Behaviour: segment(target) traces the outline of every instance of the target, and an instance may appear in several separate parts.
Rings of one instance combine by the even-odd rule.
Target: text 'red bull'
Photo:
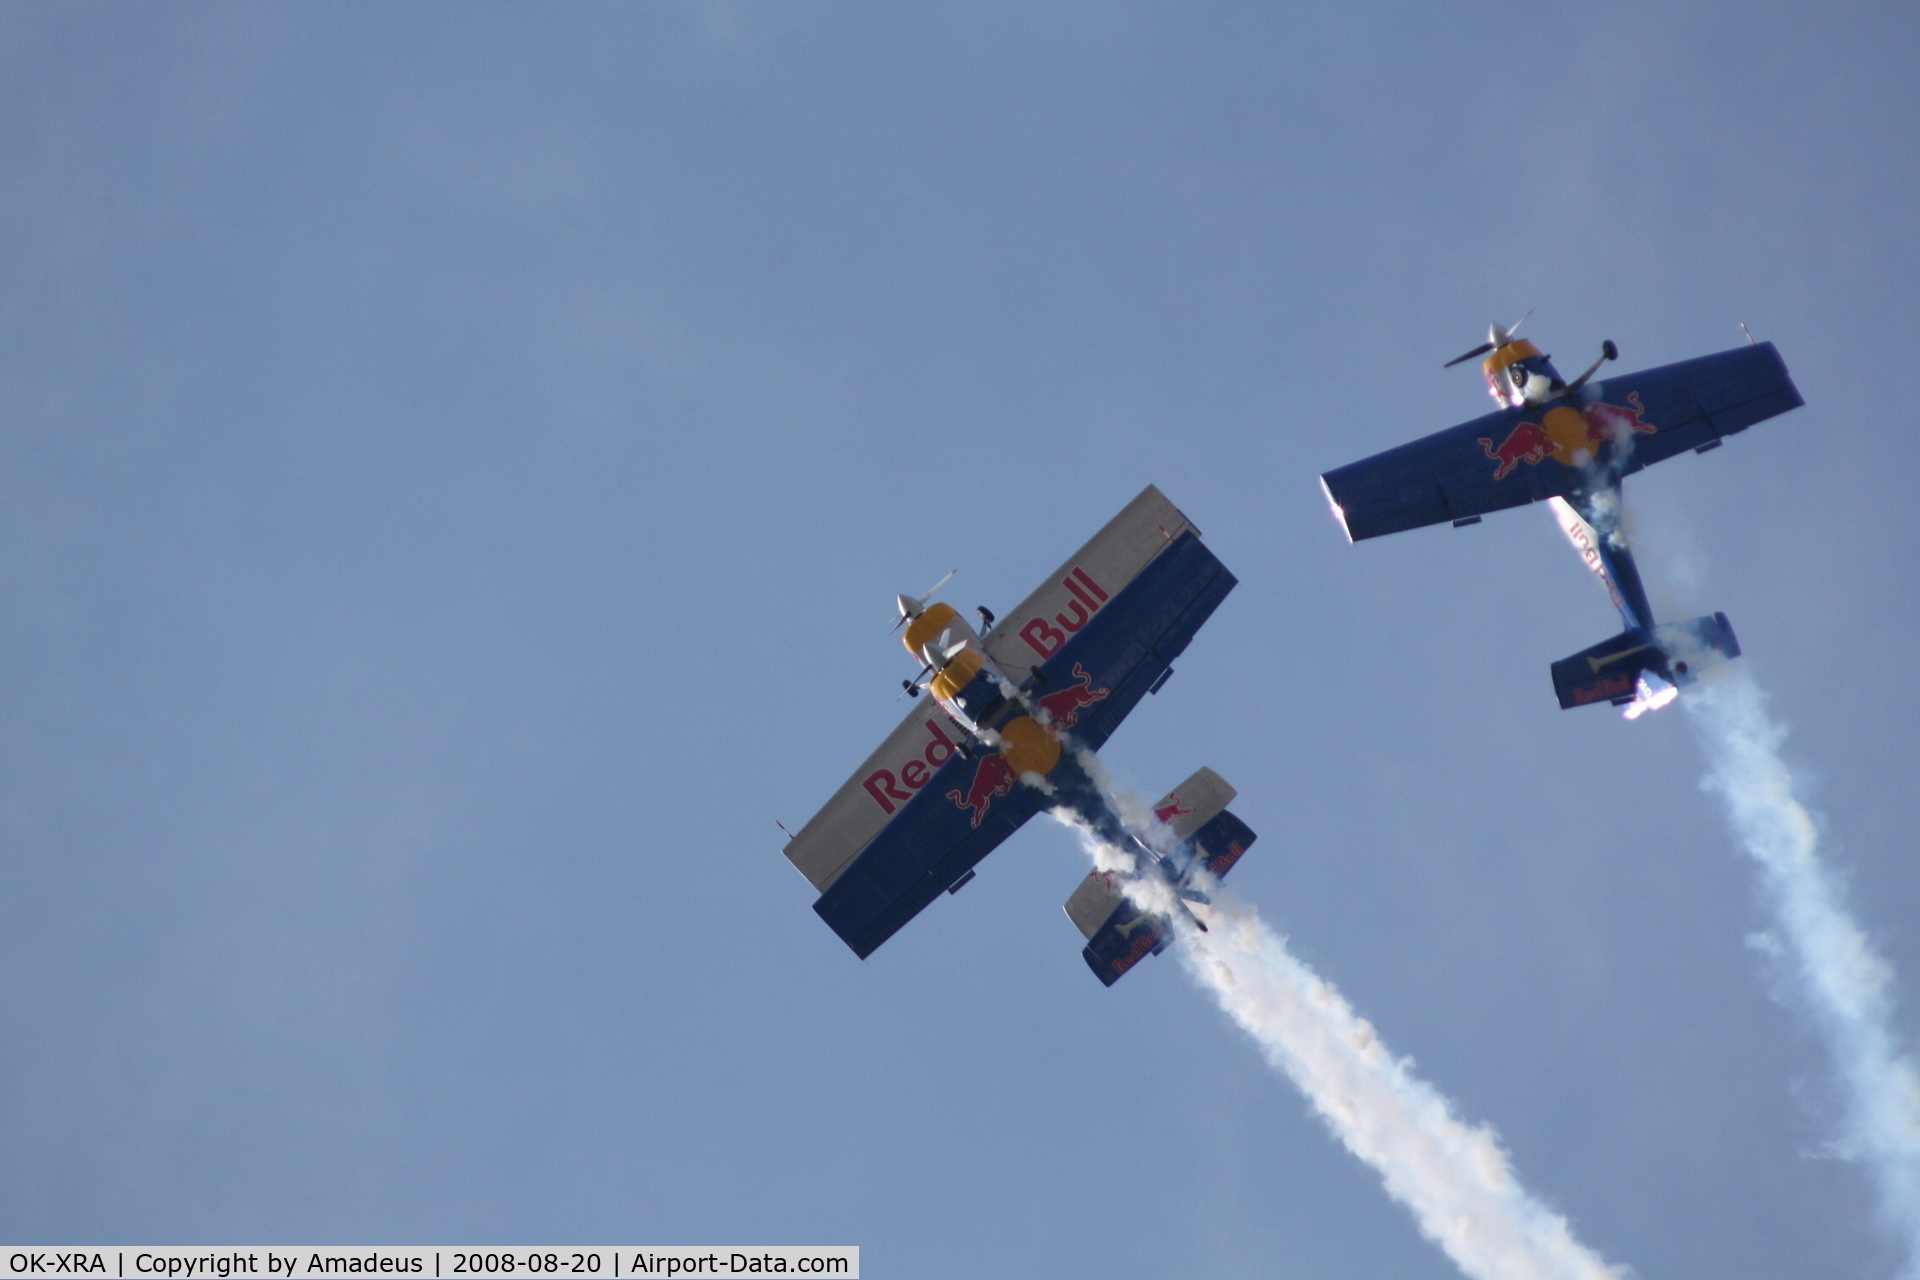
[[[863,787],[887,815],[893,814],[898,806],[911,798],[956,751],[956,747],[938,722],[940,713],[935,712],[925,723],[931,739],[920,755],[910,758],[896,770],[882,768],[876,770],[863,780]]]
[[[1069,635],[1080,630],[1110,596],[1083,568],[1075,567],[1061,582],[1070,593],[1069,611],[1056,614],[1050,623],[1043,615],[1033,618],[1020,628],[1019,634],[1040,658],[1045,659],[1059,650]]]

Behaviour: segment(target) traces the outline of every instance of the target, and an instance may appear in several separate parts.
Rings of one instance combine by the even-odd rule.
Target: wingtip
[[[1345,538],[1351,544],[1355,542],[1343,508],[1334,497],[1324,473],[1319,479],[1320,485],[1332,513]]]

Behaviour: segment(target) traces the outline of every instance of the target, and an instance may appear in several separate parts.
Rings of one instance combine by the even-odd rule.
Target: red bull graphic
[[[1628,406],[1618,406],[1600,403],[1589,406],[1585,413],[1602,438],[1623,443],[1635,434],[1655,434],[1659,429],[1643,420],[1644,409],[1639,394],[1635,392],[1628,395]]]
[[[1557,497],[1553,501],[1555,513],[1565,533],[1581,558],[1602,584],[1615,608],[1625,611],[1628,607],[1624,596],[1609,570],[1597,540],[1599,535],[1573,507]]]
[[[898,806],[911,798],[956,751],[955,745],[939,723],[943,717],[936,715],[924,722],[931,739],[920,754],[908,760],[896,770],[879,768],[862,780],[864,788],[886,815],[894,814]]]
[[[1597,681],[1573,692],[1573,698],[1576,705],[1581,705],[1628,696],[1635,692],[1637,677],[1635,673],[1623,672]]]
[[[1171,823],[1174,819],[1191,814],[1193,810],[1189,807],[1182,806],[1179,796],[1175,794],[1169,796],[1166,803],[1154,810],[1155,818],[1164,823]]]
[[[1017,780],[1013,767],[1004,755],[996,752],[979,759],[970,788],[964,793],[958,790],[950,791],[946,795],[958,808],[972,810],[971,827],[979,828],[994,798],[1008,794]]]
[[[1216,877],[1223,877],[1240,859],[1246,850],[1239,842],[1230,842],[1227,852],[1211,857],[1207,863],[1208,869]]]
[[[1070,730],[1077,723],[1080,710],[1108,697],[1110,690],[1105,688],[1096,689],[1092,687],[1091,676],[1079,662],[1073,665],[1072,674],[1078,683],[1038,699],[1039,706],[1045,711],[1054,730]]]
[[[1534,466],[1554,454],[1555,444],[1538,423],[1520,422],[1496,449],[1490,437],[1477,440],[1489,459],[1498,463],[1494,477],[1495,481],[1503,480],[1523,462]]]
[[[1134,934],[1127,949],[1112,959],[1109,967],[1117,975],[1123,975],[1150,953],[1159,940],[1157,931],[1150,930]]]
[[[1109,594],[1082,568],[1076,566],[1060,583],[1070,594],[1067,610],[1054,615],[1050,623],[1044,615],[1034,617],[1019,629],[1019,634],[1042,659],[1049,657],[1064,644],[1068,635],[1078,631],[1109,598]]]
[[[1533,467],[1550,458],[1565,466],[1582,466],[1599,456],[1605,443],[1622,444],[1636,434],[1655,434],[1659,428],[1646,422],[1637,392],[1629,396],[1629,407],[1597,403],[1582,410],[1564,402],[1547,409],[1539,422],[1520,421],[1498,446],[1488,437],[1477,439],[1488,459],[1498,464],[1493,477],[1496,482],[1506,479],[1522,462]]]

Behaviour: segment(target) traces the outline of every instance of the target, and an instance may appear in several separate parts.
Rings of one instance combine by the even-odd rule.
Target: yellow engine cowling
[[[936,637],[958,618],[958,612],[951,606],[944,603],[934,603],[908,622],[902,641],[917,661],[923,661],[922,650],[927,643]]]
[[[930,686],[934,696],[943,702],[951,702],[978,675],[984,665],[984,656],[979,650],[969,647],[959,653],[935,676]]]
[[[1048,775],[1058,763],[1062,745],[1055,737],[1030,716],[1020,715],[998,730],[1003,743],[1002,753],[1016,774],[1034,773]]]
[[[1538,348],[1528,340],[1515,339],[1497,348],[1483,363],[1483,372],[1490,394],[1503,405],[1516,406],[1525,401],[1516,388],[1512,391],[1502,384],[1501,374],[1520,361],[1540,355]]]

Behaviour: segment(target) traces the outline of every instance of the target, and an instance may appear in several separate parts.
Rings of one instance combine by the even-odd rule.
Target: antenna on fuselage
[[[1618,351],[1612,340],[1604,340],[1602,347],[1602,355],[1599,359],[1566,388],[1564,394],[1571,395],[1579,391],[1600,367],[1604,363],[1617,359]]]

